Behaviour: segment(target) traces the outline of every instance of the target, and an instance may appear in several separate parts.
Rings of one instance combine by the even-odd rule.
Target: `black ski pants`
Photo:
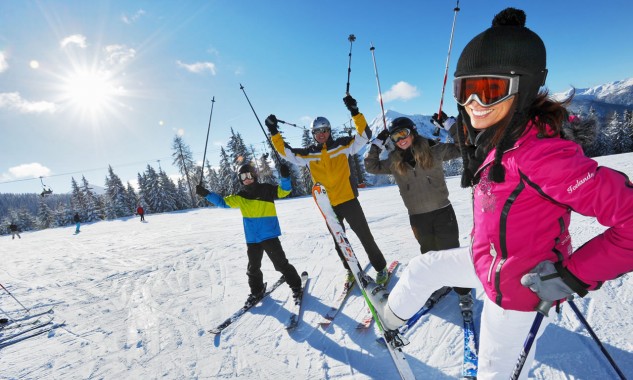
[[[343,222],[346,221],[359,239],[364,249],[368,256],[370,262],[375,270],[380,271],[386,267],[386,261],[381,251],[378,247],[370,230],[365,216],[361,206],[357,198],[351,200],[332,207],[344,230],[345,226]],[[349,270],[349,266],[341,250],[336,241],[336,238],[332,234],[337,253],[342,261],[345,268]]]
[[[415,237],[420,245],[420,250],[422,254],[431,251],[440,251],[459,247],[459,231],[455,213],[451,204],[449,206],[426,213],[417,214],[409,216],[410,224]],[[471,290],[467,288],[453,288],[459,294],[465,294]]]
[[[248,257],[247,276],[251,294],[256,294],[262,291],[264,285],[263,278],[263,274],[261,270],[261,264],[264,250],[266,252],[276,271],[280,272],[284,277],[286,282],[292,290],[301,288],[301,280],[299,275],[294,266],[289,263],[284,252],[279,239],[276,237],[257,243],[247,243],[247,253]]]

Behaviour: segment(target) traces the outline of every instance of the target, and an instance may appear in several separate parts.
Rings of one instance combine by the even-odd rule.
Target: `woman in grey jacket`
[[[408,211],[410,223],[414,235],[420,245],[421,253],[444,250],[459,247],[459,231],[455,213],[448,197],[449,193],[446,185],[443,168],[443,162],[460,156],[459,147],[455,144],[437,143],[418,134],[413,121],[406,117],[398,117],[391,122],[388,129],[383,130],[374,140],[367,156],[364,161],[367,172],[374,174],[392,174],[397,184],[400,194]],[[472,300],[469,288],[456,288],[455,290],[460,296],[460,304],[464,313],[471,314]],[[387,138],[391,138],[395,147],[384,160],[380,160],[380,153],[384,149]],[[430,301],[434,302],[448,290],[443,287],[432,295]],[[444,128],[449,129],[456,122],[453,117],[443,121]]]

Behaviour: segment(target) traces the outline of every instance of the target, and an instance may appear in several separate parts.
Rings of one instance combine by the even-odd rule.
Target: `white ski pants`
[[[480,293],[482,287],[470,257],[469,247],[462,247],[449,250],[428,252],[411,260],[389,296],[388,303],[392,311],[402,319],[408,319],[419,310],[434,291],[443,286],[473,288]],[[508,380],[516,364],[526,338],[537,312],[524,312],[502,309],[484,294],[482,314],[480,319],[478,380],[499,379]],[[523,368],[520,379],[527,379],[534,357],[536,345],[535,341]],[[538,340],[554,313],[550,313],[550,318],[544,318],[537,336]]]

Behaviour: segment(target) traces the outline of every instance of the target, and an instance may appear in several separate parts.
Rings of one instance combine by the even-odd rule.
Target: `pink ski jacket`
[[[520,284],[520,278],[543,260],[559,261],[590,290],[598,288],[603,282],[633,270],[633,185],[625,174],[606,167],[599,167],[597,163],[584,155],[580,146],[573,142],[559,138],[538,138],[536,126],[529,124],[528,129],[512,148],[503,153],[502,164],[505,169],[505,183],[495,183],[487,178],[495,153],[494,148],[479,169],[481,180],[473,189],[473,208],[474,225],[471,235],[471,253],[476,272],[489,298],[506,310],[533,311],[539,301],[536,294]],[[587,216],[591,216],[608,229],[574,251],[569,230],[571,211]]]

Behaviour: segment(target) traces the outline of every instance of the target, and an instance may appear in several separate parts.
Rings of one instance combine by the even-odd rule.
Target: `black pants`
[[[333,209],[344,230],[345,230],[344,221],[346,221],[357,236],[363,246],[374,269],[378,271],[386,268],[386,261],[382,253],[378,247],[370,230],[365,216],[361,206],[357,198],[356,198],[333,207]],[[336,238],[333,237],[337,253],[342,261],[345,268],[349,270],[349,266],[340,248],[336,242]]]
[[[431,251],[439,251],[459,247],[459,234],[458,225],[453,207],[449,206],[426,213],[417,214],[409,216],[411,227],[415,237],[420,245],[420,250],[422,254]],[[465,294],[471,290],[467,288],[453,288],[459,294]]]
[[[257,243],[247,243],[248,264],[247,269],[248,282],[252,294],[258,294],[263,288],[263,274],[261,271],[261,264],[263,256],[263,252],[265,251],[278,272],[282,273],[291,289],[297,289],[301,287],[301,280],[295,268],[290,264],[285,255],[279,239],[277,237]]]
[[[144,214],[143,213],[138,215],[140,215],[140,221],[144,221],[145,219],[144,218]]]

